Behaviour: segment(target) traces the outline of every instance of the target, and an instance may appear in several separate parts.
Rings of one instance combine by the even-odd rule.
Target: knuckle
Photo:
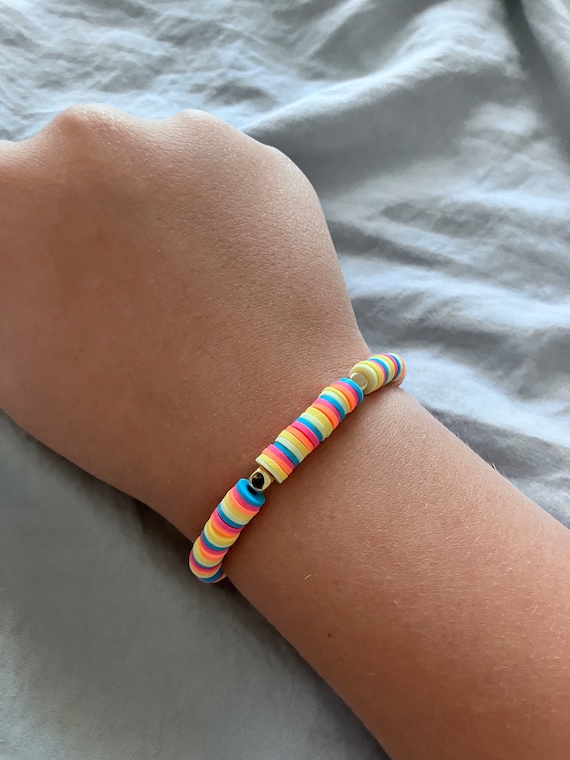
[[[56,116],[53,122],[58,124],[59,128],[67,128],[72,130],[88,128],[100,121],[103,115],[100,107],[90,104],[84,105],[75,105],[65,109]]]
[[[60,112],[46,128],[53,128],[69,137],[95,136],[106,134],[110,131],[117,131],[121,125],[120,112],[110,107],[98,104],[83,104],[69,107]]]

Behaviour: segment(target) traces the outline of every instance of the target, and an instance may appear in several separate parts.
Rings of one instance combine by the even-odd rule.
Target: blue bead
[[[320,443],[323,439],[323,435],[313,423],[308,419],[301,415],[298,419],[312,431],[317,437]]]
[[[204,533],[202,533],[201,536],[202,541],[206,546],[208,548],[213,551],[220,551],[220,547],[213,544],[207,539]]]
[[[392,359],[396,365],[397,369],[396,372],[396,376],[400,374],[402,370],[402,367],[401,362],[398,356],[393,354],[389,354],[389,355]]]
[[[326,400],[333,405],[340,415],[342,420],[346,417],[346,413],[341,404],[334,398],[330,394],[322,393],[319,397]]]
[[[279,442],[275,441],[273,445],[277,448],[296,466],[299,464],[299,459],[284,445]]]
[[[193,561],[195,562],[196,566],[202,570],[207,571],[211,570],[213,568],[204,565],[198,561],[194,555],[193,556]]]
[[[351,385],[357,393],[358,395],[359,400],[358,404],[362,402],[364,398],[364,394],[362,390],[358,384],[356,382],[349,378],[342,378],[342,381],[347,383]]]
[[[265,496],[263,492],[254,489],[246,478],[241,478],[236,485],[236,489],[239,494],[249,505],[260,508],[265,502]]]
[[[227,516],[223,510],[221,503],[217,506],[216,510],[221,520],[227,525],[234,528],[241,529],[244,527],[243,524],[237,523]]]
[[[383,368],[385,373],[386,381],[384,382],[384,386],[387,383],[389,375],[390,375],[391,369],[388,365],[385,360],[371,357],[370,361],[374,362]],[[401,367],[398,361],[396,363],[399,368],[399,371],[401,371]]]
[[[223,575],[223,572],[221,568],[211,577],[209,578],[200,578],[201,581],[207,583],[214,583],[218,581]]]

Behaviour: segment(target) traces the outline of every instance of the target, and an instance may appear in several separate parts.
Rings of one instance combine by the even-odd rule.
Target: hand
[[[365,355],[367,349],[359,333],[317,197],[305,176],[284,156],[203,113],[186,111],[163,121],[142,120],[113,109],[83,106],[64,111],[34,138],[18,144],[0,143],[0,406],[34,436],[91,473],[155,507],[188,535],[198,532],[207,513],[233,481],[254,469],[254,456],[331,380]]]

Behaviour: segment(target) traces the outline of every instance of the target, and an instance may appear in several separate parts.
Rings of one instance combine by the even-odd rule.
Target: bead
[[[234,536],[238,534],[242,526],[232,521],[229,517],[224,518],[220,511],[219,503],[216,508],[212,513],[209,528],[208,540],[215,545],[220,545],[220,539],[231,542]]]
[[[383,375],[382,386],[392,382],[396,385],[400,385],[404,378],[406,373],[405,361],[399,356],[395,354],[378,354],[370,357],[368,361]]]
[[[202,535],[195,542],[193,549],[194,556],[199,564],[205,567],[214,567],[218,565],[223,558],[226,549],[222,548],[213,550],[204,542]]]
[[[273,481],[272,476],[266,471],[263,468],[259,468],[250,476],[249,481],[253,488],[259,491],[264,491]]]
[[[375,391],[382,385],[382,379],[377,367],[371,361],[364,361],[355,365],[351,371],[350,376],[359,386],[365,395]],[[364,378],[364,385],[357,380],[357,378]]]
[[[344,414],[339,411],[338,407],[333,404],[325,398],[319,397],[314,403],[313,405],[326,415],[335,429],[338,426],[344,417]]]
[[[363,401],[364,397],[363,391],[358,385],[358,384],[353,381],[349,378],[341,378],[340,382],[348,386],[356,393],[357,401],[357,405]]]
[[[286,445],[278,440],[277,439],[273,445],[277,448],[286,456],[287,456],[294,466],[298,466],[298,465],[303,458],[297,457],[295,453],[291,448],[290,444]]]
[[[240,530],[257,514],[258,508],[254,507],[248,509],[241,506],[234,495],[227,494],[218,507],[222,520],[232,528]]]
[[[393,363],[388,361],[386,356],[379,355],[371,358],[370,360],[373,365],[378,368],[382,375],[382,384],[386,384],[390,381],[390,377],[395,373],[395,367]]]
[[[280,434],[293,441],[292,442],[296,445],[300,446],[300,449],[306,456],[314,450],[315,446],[307,436],[306,434],[302,432],[300,428],[290,425]]]
[[[274,478],[278,483],[282,483],[287,478],[288,474],[287,472],[283,470],[279,463],[273,459],[270,455],[266,454],[265,450],[256,458],[256,462],[264,467]]]
[[[343,408],[345,416],[352,411],[351,403],[344,393],[337,387],[333,386],[326,387],[321,395],[325,395],[328,397],[333,397],[340,405]]]
[[[338,396],[331,393],[327,393],[323,392],[320,396],[320,398],[326,401],[330,404],[334,406],[338,413],[341,421],[345,418],[347,412],[342,405]]]
[[[350,379],[357,383],[364,393],[366,390],[368,383],[367,377],[359,371],[354,371],[354,368],[350,371],[349,376]]]
[[[295,467],[295,465],[292,460],[287,457],[288,456],[274,444],[270,444],[264,451],[266,455],[271,457],[281,468],[288,476],[292,472]]]
[[[305,435],[313,447],[313,450],[318,446],[321,440],[319,437],[318,431],[314,428],[310,422],[305,423],[300,416],[299,418],[292,423],[291,427],[298,430]]]
[[[205,568],[196,561],[192,552],[189,558],[189,566],[193,573],[202,581],[208,583],[215,583],[226,577],[221,568],[221,562],[218,567],[212,568]]]
[[[321,441],[328,437],[333,430],[332,426],[326,417],[321,412],[310,406],[303,414],[301,418],[306,422],[309,422],[318,430]]]
[[[403,359],[399,356],[395,354],[390,355],[397,366],[397,372],[392,382],[396,385],[400,385],[403,381],[406,375],[406,367]]]
[[[359,394],[363,395],[362,391],[357,384],[348,378],[343,378],[335,383],[335,385],[345,396],[351,405],[351,412],[357,407],[360,402],[360,398]]]
[[[283,430],[276,440],[289,448],[297,457],[301,461],[311,452],[312,448],[308,448],[298,437],[291,433],[289,429]]]
[[[253,488],[247,479],[241,478],[237,483],[234,489],[231,490],[230,493],[234,492],[235,494],[240,496],[247,503],[257,507],[261,507],[265,501],[265,496],[261,493]]]

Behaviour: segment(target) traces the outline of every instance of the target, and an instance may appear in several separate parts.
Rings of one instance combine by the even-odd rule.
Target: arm
[[[17,422],[43,442],[93,474],[152,506],[192,539],[196,537],[214,505],[238,477],[249,474],[255,455],[328,384],[369,352],[357,328],[319,204],[308,182],[284,157],[205,115],[184,113],[163,122],[146,122],[112,110],[81,108],[63,114],[32,140],[16,145],[0,144],[0,404]],[[228,555],[228,576],[346,700],[396,760],[488,759],[563,760],[569,743],[570,686],[568,605],[570,533],[509,485],[401,391],[387,390],[367,399],[285,484],[271,488],[267,505]]]
[[[369,398],[291,478],[268,492],[268,503],[230,553],[225,569],[236,585],[350,705],[395,760],[506,758],[564,760],[570,746],[570,534],[564,527],[524,497],[403,392],[387,390]],[[196,535],[199,523],[193,522],[188,535]]]

